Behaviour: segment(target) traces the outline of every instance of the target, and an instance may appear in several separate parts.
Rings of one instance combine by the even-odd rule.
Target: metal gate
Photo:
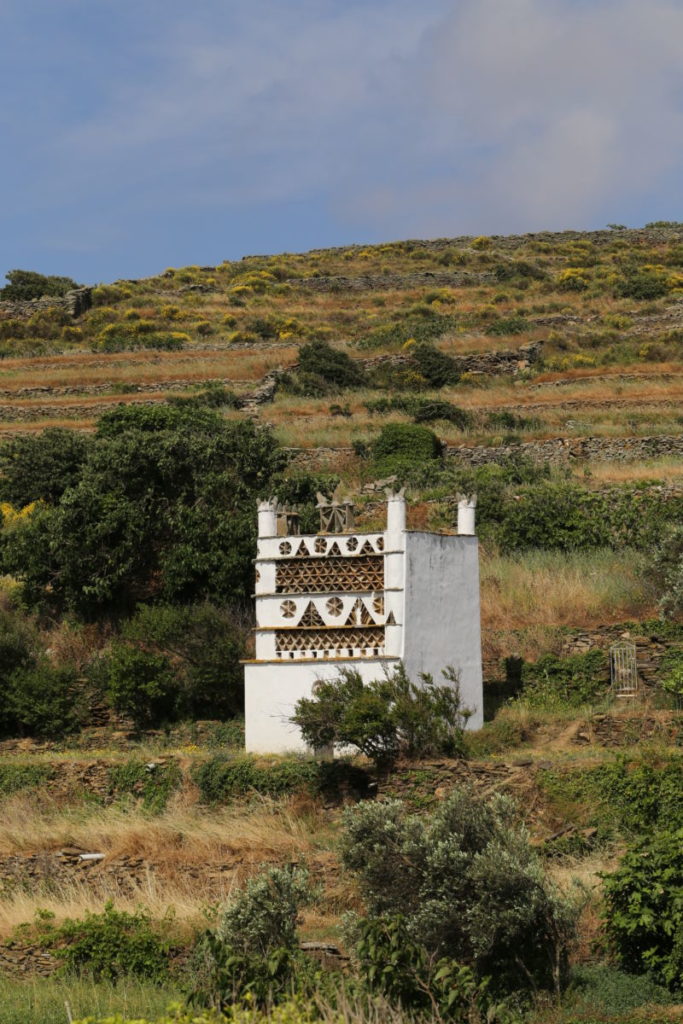
[[[618,697],[634,697],[638,691],[638,681],[635,644],[630,642],[620,642],[612,645],[609,652],[610,658],[610,667],[612,691]]]

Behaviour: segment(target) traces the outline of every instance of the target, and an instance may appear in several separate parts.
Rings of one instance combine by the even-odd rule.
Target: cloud
[[[662,196],[678,196],[683,168],[683,0],[447,0],[196,0],[192,5],[176,0],[154,0],[64,0],[64,4],[4,0],[0,14],[0,71],[14,100],[0,114],[11,157],[0,169],[0,186],[7,197],[3,243],[39,251],[43,237],[91,253],[101,237],[102,258],[95,272],[107,273],[106,246],[117,248],[117,267],[125,273],[128,253],[144,233],[149,271],[166,264],[173,223],[183,225],[177,248],[194,254],[274,248],[284,239],[289,249],[344,241],[590,226],[657,208],[657,216],[677,216],[678,210],[662,211]]]
[[[460,0],[421,46],[416,65],[423,69],[419,89],[426,116],[419,146],[434,155],[433,180],[420,183],[416,174],[407,187],[387,185],[382,190],[381,223],[397,218],[402,226],[420,232],[530,230],[592,223],[606,207],[646,194],[683,164],[683,6],[680,2],[627,0]],[[357,199],[364,216],[371,215],[371,204],[361,196]]]

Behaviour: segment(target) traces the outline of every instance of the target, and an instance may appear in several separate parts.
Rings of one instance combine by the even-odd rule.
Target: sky
[[[637,226],[656,219],[683,220],[683,0],[183,0],[0,0],[0,273],[15,267],[71,276],[84,283],[152,275],[170,266],[213,264],[246,255],[400,239],[592,228],[618,223]]]

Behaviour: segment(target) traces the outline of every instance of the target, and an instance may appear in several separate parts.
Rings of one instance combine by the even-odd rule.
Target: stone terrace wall
[[[446,455],[469,465],[476,466],[492,462],[505,462],[512,457],[521,456],[537,461],[558,464],[574,461],[639,461],[666,456],[683,457],[683,434],[642,437],[609,437],[557,438],[491,447],[487,446],[448,446]]]
[[[0,301],[0,319],[28,319],[38,312],[53,308],[64,309],[71,317],[76,318],[89,309],[92,304],[92,290],[89,286],[68,291],[63,297],[57,296],[47,296],[36,299],[21,301]]]

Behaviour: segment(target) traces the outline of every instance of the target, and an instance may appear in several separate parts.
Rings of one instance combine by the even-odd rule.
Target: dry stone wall
[[[49,309],[64,309],[72,318],[77,318],[92,306],[92,290],[89,286],[68,291],[64,296],[46,296],[36,299],[20,301],[0,301],[0,319],[28,319],[36,313]]]

